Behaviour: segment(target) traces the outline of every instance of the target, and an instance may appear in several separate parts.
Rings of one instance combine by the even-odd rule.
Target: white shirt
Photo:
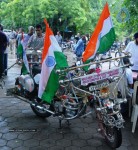
[[[42,50],[42,49],[44,45],[44,35],[43,33],[41,37],[36,36],[38,35],[36,34],[34,34],[29,38],[27,47],[29,48],[30,47],[34,49],[35,50]]]
[[[15,31],[12,31],[9,36],[10,39],[16,39],[16,35],[17,35]]]
[[[130,52],[132,54],[132,58],[131,56],[130,61],[131,61],[135,64],[130,68],[133,70],[138,70],[138,45],[136,45],[134,41],[130,41],[132,42],[129,42],[125,50],[125,52]]]
[[[60,35],[56,35],[55,37],[58,43],[61,44],[62,42],[62,36]]]
[[[133,80],[132,71],[130,68],[126,68],[125,72],[126,70],[126,74],[127,82],[129,84],[133,84]],[[130,93],[133,93],[133,88],[132,90],[129,86],[128,88]]]
[[[125,72],[126,70],[126,76],[128,84],[133,84],[133,80],[132,71],[130,68],[126,68]]]
[[[132,97],[133,89],[132,89],[127,85],[129,84],[133,84],[133,80],[132,71],[130,68],[125,68],[125,74],[124,75],[119,82],[118,87],[118,91],[120,91],[122,95],[122,98],[126,98],[126,96],[128,96]]]

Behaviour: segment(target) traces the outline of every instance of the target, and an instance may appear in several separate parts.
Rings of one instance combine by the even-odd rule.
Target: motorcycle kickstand
[[[69,127],[71,124],[68,119],[66,122]]]
[[[63,120],[59,119],[59,129],[63,128],[62,127],[62,121]],[[71,124],[68,119],[66,122],[69,127]]]

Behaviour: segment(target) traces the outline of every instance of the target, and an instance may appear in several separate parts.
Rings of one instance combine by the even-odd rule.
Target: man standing
[[[77,57],[81,57],[83,52],[84,52],[85,48],[85,44],[86,40],[85,36],[82,36],[81,40],[80,38],[75,47],[75,52],[73,53],[75,53]]]
[[[80,33],[77,33],[76,37],[75,35],[76,44],[77,44],[81,37],[80,38]]]
[[[129,52],[131,53],[132,57],[129,59],[135,64],[131,67],[132,71],[137,72],[138,72],[138,32],[134,34],[134,41],[129,42],[125,50],[126,53]]]
[[[28,29],[28,33],[26,34],[24,34],[24,38],[21,42],[22,44],[24,49],[26,50],[28,45],[28,42],[30,38],[33,34],[34,32],[34,27],[33,26],[29,26]]]
[[[15,49],[16,39],[17,35],[13,28],[12,29],[12,30],[9,36],[9,42],[10,46],[9,44],[10,48],[11,54],[15,54],[15,51],[16,47]]]
[[[61,46],[62,42],[62,37],[59,31],[58,31],[56,36],[55,37],[59,45]]]
[[[24,29],[23,28],[19,28],[19,30],[16,40],[16,48],[18,48],[18,47],[21,43],[21,42],[24,38]]]
[[[42,26],[38,24],[37,26],[36,24],[36,29],[35,27],[36,33],[31,36],[28,42],[28,46],[26,47],[31,48],[33,48],[35,50],[42,50],[44,45],[44,34],[42,32]]]
[[[3,31],[3,27],[0,23],[0,79],[2,76],[2,74],[4,70],[4,52],[6,49],[8,42],[6,35],[1,31]]]

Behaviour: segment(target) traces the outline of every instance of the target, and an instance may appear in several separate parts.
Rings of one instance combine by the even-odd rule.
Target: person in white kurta
[[[132,56],[130,59],[130,61],[131,61],[135,64],[131,67],[132,71],[137,72],[138,72],[138,32],[134,34],[134,41],[129,42],[126,48],[125,47],[125,51],[126,53],[130,52]]]

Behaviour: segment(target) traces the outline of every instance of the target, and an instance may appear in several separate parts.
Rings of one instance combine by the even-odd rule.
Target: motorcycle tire
[[[41,118],[47,118],[51,116],[52,114],[46,111],[43,111],[32,105],[31,104],[31,108],[36,115]],[[52,105],[48,105],[45,107],[49,110],[53,111],[54,109]]]
[[[110,126],[105,126],[105,139],[108,145],[113,148],[119,148],[121,146],[122,142],[122,134],[121,129],[119,129],[115,127],[111,128]]]

